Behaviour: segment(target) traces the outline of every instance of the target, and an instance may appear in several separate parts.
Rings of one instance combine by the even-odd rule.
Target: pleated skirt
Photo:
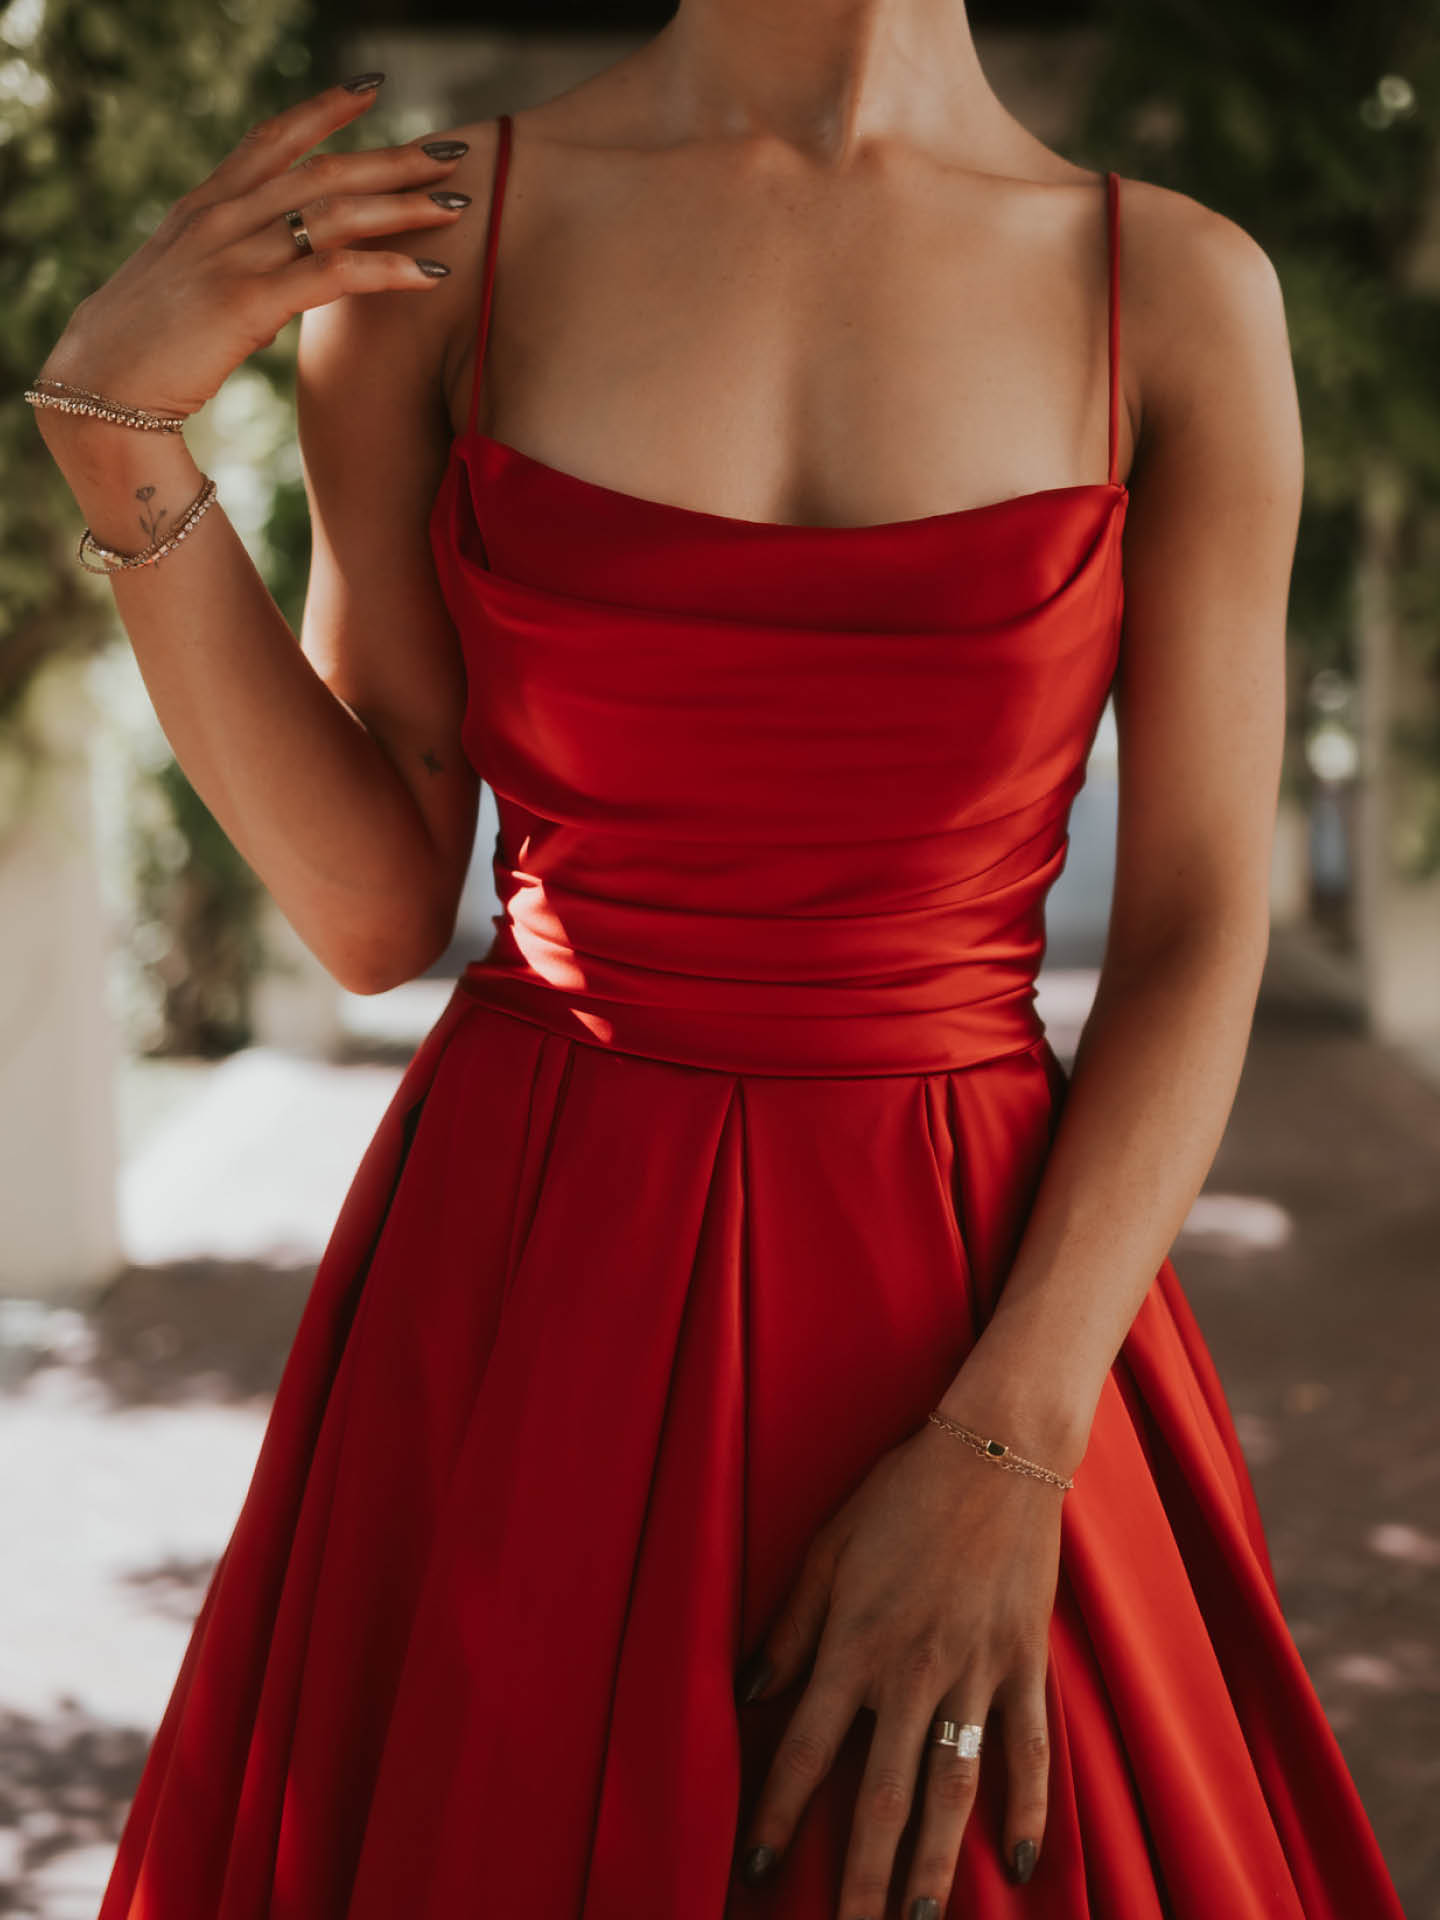
[[[833,1920],[872,1715],[862,1711],[767,1887],[740,1883],[736,1847],[803,1683],[737,1710],[734,1676],[781,1606],[815,1530],[943,1394],[994,1306],[1042,1170],[1068,1081],[1048,1043],[961,1071],[840,1078],[734,1074],[613,1051],[489,1007],[458,989],[410,1063],[354,1178],[316,1275],[234,1532],[214,1573],[128,1818],[99,1920]],[[1001,1859],[1002,1744],[988,1741],[948,1913],[986,1920],[1403,1920],[1369,1824],[1282,1614],[1251,1483],[1216,1371],[1170,1262],[1156,1276],[1107,1380],[1064,1514],[1046,1693],[1052,1750],[1048,1821],[1034,1878],[1015,1886]],[[907,1839],[885,1920],[898,1920]]]

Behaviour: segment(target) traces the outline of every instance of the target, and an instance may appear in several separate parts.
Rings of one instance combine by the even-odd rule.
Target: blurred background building
[[[991,84],[1036,136],[1080,162],[1175,186],[1236,219],[1271,253],[1285,288],[1307,443],[1307,495],[1290,613],[1290,733],[1272,872],[1272,958],[1237,1116],[1176,1256],[1222,1365],[1262,1495],[1289,1612],[1416,1920],[1440,1920],[1440,1855],[1423,1810],[1440,1776],[1434,1607],[1440,1562],[1440,1441],[1433,1406],[1440,1187],[1440,21],[1429,3],[1267,0],[1263,22],[1246,0],[974,1],[970,14]],[[0,421],[0,1553],[0,1914],[91,1915],[124,1805],[204,1585],[242,1496],[273,1384],[328,1225],[407,1056],[491,931],[494,811],[487,791],[455,945],[424,980],[366,1001],[340,991],[288,928],[190,788],[157,726],[103,583],[73,567],[76,508],[18,399]],[[69,316],[252,120],[344,74],[380,67],[389,77],[363,141],[401,140],[544,100],[614,61],[670,15],[638,0],[463,4],[461,0],[12,0],[0,10],[0,357],[17,396]],[[295,325],[235,374],[186,434],[288,618],[298,627],[309,549],[291,406]],[[1116,798],[1115,731],[1106,712],[1051,907],[1041,1006],[1064,1057],[1090,1004],[1109,908]]]

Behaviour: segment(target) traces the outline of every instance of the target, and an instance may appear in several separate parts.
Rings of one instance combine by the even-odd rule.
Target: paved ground
[[[1285,1210],[1293,1226],[1283,1245],[1206,1249],[1181,1243],[1176,1265],[1215,1355],[1255,1479],[1288,1621],[1344,1750],[1411,1920],[1440,1920],[1440,1836],[1434,1816],[1440,1773],[1440,1408],[1436,1394],[1440,1331],[1440,1088],[1324,1010],[1275,994],[1258,1021],[1236,1105],[1209,1186],[1263,1196]]]
[[[363,1061],[335,1068],[256,1051],[199,1074],[155,1067],[124,1088],[126,1233],[135,1263],[86,1314],[0,1301],[0,1533],[8,1553],[0,1595],[0,1915],[92,1920],[125,1807],[207,1577],[242,1499],[272,1392],[322,1244],[358,1155],[398,1075],[410,1034],[433,1018],[445,988],[428,981],[397,1008],[387,1055],[382,1021]],[[1440,1920],[1440,1849],[1431,1812],[1440,1771],[1440,1419],[1433,1394],[1440,1293],[1440,1089],[1367,1040],[1296,971],[1282,942],[1274,957],[1236,1109],[1211,1178],[1174,1255],[1220,1366],[1257,1484],[1289,1620],[1347,1756],[1412,1920]],[[1042,1004],[1062,1054],[1082,1019],[1091,982],[1076,973],[1051,977]]]

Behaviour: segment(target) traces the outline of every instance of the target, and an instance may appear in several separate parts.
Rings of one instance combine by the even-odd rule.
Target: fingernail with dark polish
[[[428,197],[437,204],[448,210],[457,210],[471,204],[471,196],[463,193],[440,190],[429,193]]]
[[[458,158],[468,151],[468,142],[457,140],[438,140],[427,143],[422,143],[421,150],[428,156],[437,160],[446,161]]]
[[[772,1675],[773,1669],[771,1663],[762,1650],[754,1655],[742,1669],[736,1684],[736,1697],[740,1705],[749,1704],[763,1692]]]
[[[429,277],[441,277],[449,274],[451,270],[449,266],[437,260],[421,257],[415,257],[415,265]]]
[[[376,71],[359,74],[341,83],[346,90],[357,94],[371,92],[377,89],[387,76],[382,72]]]
[[[759,1882],[769,1871],[778,1857],[775,1848],[762,1844],[753,1847],[745,1857],[742,1870],[744,1879],[751,1884]]]
[[[1033,1873],[1037,1857],[1037,1848],[1034,1840],[1026,1839],[1017,1843],[1014,1853],[1014,1867],[1016,1879],[1020,1882],[1027,1882]]]
[[[910,1920],[939,1920],[940,1906],[937,1899],[928,1896],[917,1898],[911,1909]]]

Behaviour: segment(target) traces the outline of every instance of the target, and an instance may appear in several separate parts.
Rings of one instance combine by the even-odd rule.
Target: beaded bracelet
[[[179,434],[187,417],[165,414],[111,400],[96,392],[61,381],[53,377],[40,375],[22,397],[34,407],[49,406],[68,413],[86,415],[142,430]]]
[[[82,531],[77,550],[78,561],[89,572],[107,574],[152,563],[182,542],[194,525],[214,501],[217,486],[213,479],[202,475],[204,482],[198,494],[165,538],[134,554],[123,554],[98,544],[87,525]],[[97,556],[103,564],[95,565],[87,557],[87,553]]]
[[[1000,1466],[1038,1478],[1067,1491],[1074,1486],[1073,1478],[1066,1478],[1016,1453],[1001,1441],[987,1438],[971,1429],[932,1410],[927,1419],[955,1435]]]

